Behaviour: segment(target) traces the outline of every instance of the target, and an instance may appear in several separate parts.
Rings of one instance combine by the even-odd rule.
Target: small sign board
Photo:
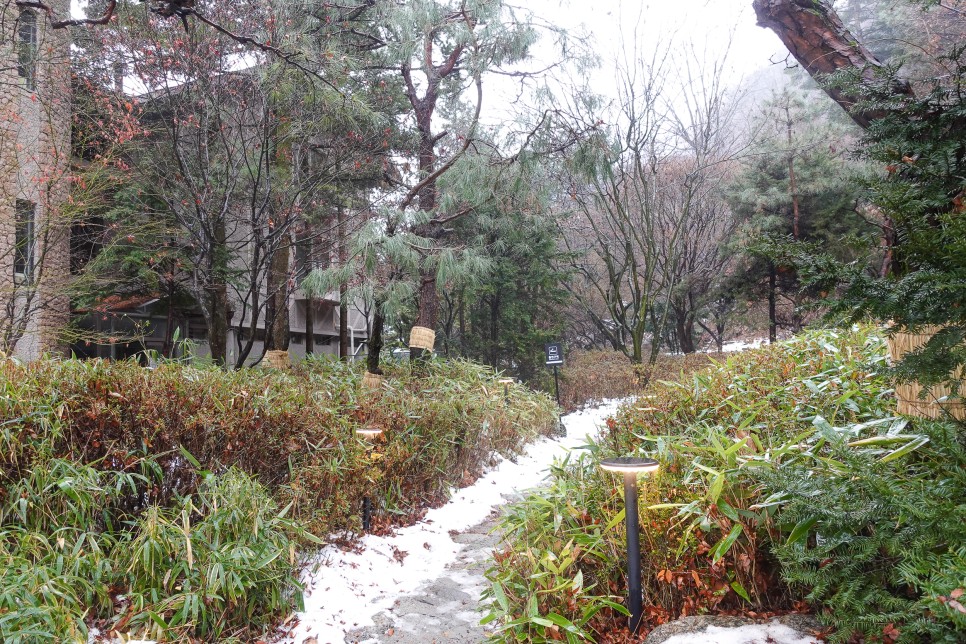
[[[562,343],[561,342],[545,343],[545,362],[547,366],[564,364]]]

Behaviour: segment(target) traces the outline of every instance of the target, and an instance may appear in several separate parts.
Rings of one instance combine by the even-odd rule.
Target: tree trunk
[[[458,319],[460,343],[460,355],[466,357],[466,334],[465,303],[464,291],[462,288],[459,295],[458,314]]]
[[[339,315],[339,356],[342,361],[348,361],[350,357],[350,343],[348,321],[348,304],[347,300],[348,284],[343,282],[339,289],[340,296]],[[346,226],[344,210],[340,205],[337,209],[337,226],[338,246],[337,250],[340,266],[344,266],[347,261],[346,234]]]
[[[681,311],[675,311],[675,331],[681,351],[685,354],[695,353],[696,349],[694,343],[694,323],[693,319],[687,312]]]
[[[788,155],[789,189],[792,205],[793,240],[798,241],[800,238],[800,219],[799,196],[797,190],[797,185],[794,162],[795,155],[793,149],[792,122],[787,102],[785,106],[787,133]]]
[[[161,352],[162,356],[169,359],[173,358],[174,346],[173,346],[175,314],[174,313],[174,306],[175,284],[169,281],[167,291],[167,307],[165,332]]]
[[[212,361],[219,366],[225,366],[227,361],[227,339],[229,325],[228,314],[228,304],[227,285],[223,279],[215,278],[211,287],[211,294],[208,299],[208,340]]]
[[[785,108],[788,146],[789,150],[788,162],[789,182],[789,190],[792,207],[792,222],[793,238],[796,242],[800,240],[800,202],[795,171],[795,154],[793,148],[793,124],[787,102]],[[800,332],[802,325],[802,319],[799,308],[799,297],[795,295],[792,319],[793,330],[796,334]]]
[[[209,287],[210,293],[206,299],[208,304],[208,311],[207,315],[209,348],[212,360],[216,365],[223,366],[227,365],[227,354],[228,332],[230,322],[229,317],[228,287],[226,279],[227,270],[226,261],[224,257],[227,240],[227,233],[224,218],[218,218],[214,225],[209,258],[210,282]]]
[[[422,270],[420,274],[420,287],[418,292],[419,308],[415,325],[435,330],[438,317],[438,310],[439,306],[435,272]],[[410,361],[417,362],[423,361],[428,358],[429,352],[419,348],[410,348]]]
[[[725,322],[719,318],[715,318],[714,323],[714,330],[701,320],[696,320],[699,327],[711,336],[716,346],[718,354],[723,352],[723,342],[725,327]]]
[[[424,100],[413,104],[420,137],[418,153],[419,177],[429,177],[436,169],[436,156],[432,131],[432,118],[437,97],[433,94],[428,93]],[[437,325],[439,304],[436,286],[436,276],[435,267],[424,263],[420,270],[420,287],[418,293],[418,310],[416,325],[435,330]],[[436,181],[429,181],[418,193],[418,209],[427,214],[435,208],[437,195]],[[415,234],[433,240],[442,236],[441,227],[428,223],[417,227]],[[410,348],[410,362],[423,362],[428,356],[423,349]]]
[[[374,307],[374,312],[372,324],[372,331],[369,340],[369,348],[367,358],[367,371],[374,374],[382,374],[379,364],[381,352],[383,345],[383,338],[382,338],[385,321],[381,305],[377,302]]]
[[[753,4],[760,26],[771,29],[782,41],[794,57],[810,75],[821,83],[823,78],[840,70],[852,69],[860,71],[863,80],[872,81],[883,66],[846,28],[827,0],[754,0]],[[887,114],[885,110],[853,112],[852,107],[865,97],[852,95],[839,88],[823,87],[824,91],[849,113],[850,117],[863,128],[867,128],[870,122]],[[895,95],[912,96],[911,86],[904,82],[896,82],[893,88]]]
[[[265,313],[265,350],[288,350],[290,337],[289,297],[288,280],[290,246],[287,240],[283,239],[274,251],[270,262],[267,283],[267,299]]]
[[[770,262],[769,267],[768,309],[769,321],[769,344],[777,342],[777,316],[776,303],[777,281],[777,274],[775,264]]]
[[[498,369],[499,345],[499,314],[500,300],[498,294],[493,294],[490,299],[490,363],[494,370]]]

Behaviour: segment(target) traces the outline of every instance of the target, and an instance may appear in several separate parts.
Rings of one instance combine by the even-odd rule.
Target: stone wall
[[[69,37],[67,30],[50,30],[48,16],[37,11],[37,55],[35,88],[29,88],[18,73],[16,44],[19,10],[12,2],[0,5],[0,153],[0,350],[33,360],[45,352],[63,352],[61,333],[69,319],[69,302],[64,289],[69,276],[69,190],[71,111]],[[15,212],[17,199],[35,204],[32,280],[14,279]],[[56,16],[65,16],[69,11],[69,0],[55,0],[52,4]]]

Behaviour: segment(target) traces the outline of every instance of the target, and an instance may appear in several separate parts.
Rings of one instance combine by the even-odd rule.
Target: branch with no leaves
[[[74,26],[94,26],[105,25],[113,18],[117,4],[117,0],[109,0],[108,4],[102,16],[94,18],[55,20],[53,10],[47,3],[36,0],[19,0],[14,4],[23,9],[31,8],[45,12],[51,21],[51,28],[56,29],[61,29]]]
[[[287,52],[268,43],[246,35],[236,33],[198,12],[195,7],[195,0],[139,0],[149,4],[149,11],[164,18],[178,17],[187,26],[187,17],[192,16],[235,42],[276,56],[282,61],[306,73],[318,78],[333,89],[340,91],[318,72],[309,68],[298,60],[303,54],[296,52]],[[53,9],[48,3],[41,0],[15,0],[18,7],[35,9],[45,12],[50,20],[51,29],[61,29],[80,26],[100,26],[108,24],[115,17],[118,0],[109,0],[102,15],[95,18],[76,18],[56,20]]]

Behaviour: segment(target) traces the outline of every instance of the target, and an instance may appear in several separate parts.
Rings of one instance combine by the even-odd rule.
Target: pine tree
[[[866,157],[879,165],[883,174],[870,185],[872,202],[883,213],[885,260],[878,272],[866,271],[864,266],[844,268],[825,261],[812,282],[825,290],[841,284],[844,291],[834,310],[858,318],[867,316],[892,321],[892,329],[918,330],[924,326],[943,326],[921,350],[906,355],[899,365],[899,374],[929,384],[946,380],[957,390],[961,382],[960,369],[966,362],[966,274],[963,213],[966,186],[966,67],[963,40],[966,30],[962,9],[925,0],[910,0],[910,4],[932,9],[943,28],[942,37],[930,39],[920,32],[922,52],[943,52],[921,68],[919,77],[905,75],[899,60],[884,66],[863,43],[852,35],[827,1],[757,0],[753,3],[761,24],[774,30],[794,56],[856,123],[867,130],[862,149]]]
[[[859,209],[860,191],[854,180],[861,168],[850,162],[846,155],[849,132],[823,116],[819,105],[809,99],[807,94],[787,89],[774,95],[763,107],[757,123],[758,138],[741,174],[730,189],[731,205],[742,222],[732,243],[741,258],[738,269],[729,278],[728,289],[752,301],[768,300],[770,340],[775,341],[778,327],[800,328],[803,322],[804,295],[800,278],[800,259],[812,249],[818,248],[842,260],[855,259],[858,241],[875,230],[862,216]]]

